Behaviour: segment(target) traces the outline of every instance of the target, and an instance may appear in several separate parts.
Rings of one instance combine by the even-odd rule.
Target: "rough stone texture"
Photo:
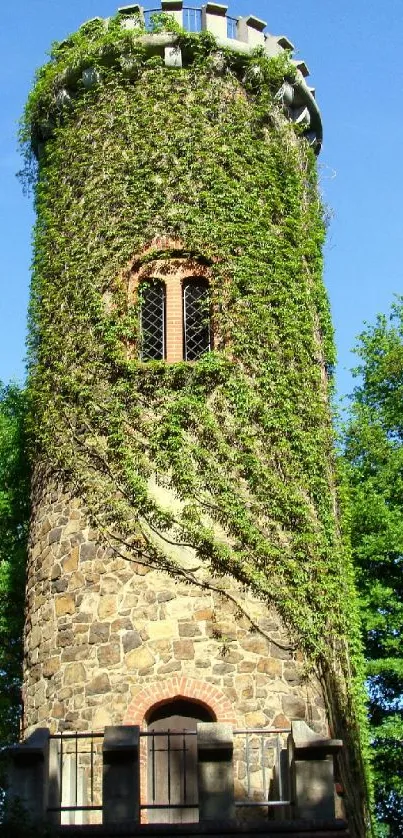
[[[150,685],[148,708],[156,701],[153,686],[183,676],[221,691],[233,709],[233,718],[237,727],[285,727],[294,719],[305,719],[319,734],[328,735],[322,692],[314,676],[307,682],[302,678],[303,657],[299,651],[280,648],[275,641],[286,647],[289,640],[277,614],[232,582],[229,589],[259,626],[259,631],[251,631],[249,620],[240,616],[234,603],[212,592],[180,582],[163,573],[126,561],[104,547],[90,528],[78,501],[61,488],[52,487],[42,493],[36,486],[27,587],[27,618],[25,634],[25,673],[24,680],[25,736],[41,725],[48,725],[52,732],[68,729],[100,730],[106,725],[121,725],[145,688]]]

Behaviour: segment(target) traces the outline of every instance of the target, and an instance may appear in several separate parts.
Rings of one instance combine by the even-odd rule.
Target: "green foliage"
[[[402,579],[403,553],[403,304],[400,299],[392,308],[390,318],[379,316],[374,326],[370,326],[362,333],[356,350],[361,362],[354,373],[361,378],[353,393],[350,422],[346,433],[346,459],[348,464],[351,500],[351,528],[353,556],[357,571],[370,693],[371,732],[374,751],[377,808],[380,822],[386,826],[383,835],[401,836],[403,826],[403,780],[402,761],[403,723],[401,712],[403,705],[403,584]]]
[[[182,571],[161,544],[188,544],[196,550],[202,585],[206,570],[223,579],[229,572],[278,609],[292,635],[322,679],[335,734],[345,739],[351,761],[342,763],[356,835],[362,835],[367,792],[363,784],[359,726],[365,727],[358,620],[350,560],[339,531],[337,507],[339,502],[326,370],[334,361],[333,337],[322,273],[323,218],[317,191],[314,154],[284,117],[275,95],[284,78],[296,73],[287,59],[268,59],[259,51],[249,56],[219,51],[210,33],[176,35],[186,61],[183,69],[168,70],[143,42],[142,32],[121,30],[113,20],[108,30],[80,31],[54,52],[52,61],[41,71],[28,103],[22,140],[45,141],[47,119],[53,124],[41,152],[36,194],[38,214],[31,310],[31,417],[37,459],[79,494],[107,543],[179,575]],[[155,247],[142,258],[145,245],[163,236],[182,241],[185,252],[209,265],[216,350],[194,364],[140,363],[127,346],[135,347],[138,334],[138,305],[127,294],[128,265],[171,256]],[[181,500],[176,513],[162,508],[149,489],[152,474]],[[69,108],[57,112],[57,94],[69,77],[77,80]],[[85,66],[99,69],[99,81],[90,91],[81,88],[78,73]]]
[[[2,744],[14,741],[18,738],[21,700],[20,694],[22,658],[22,633],[24,609],[24,590],[29,512],[29,468],[27,459],[25,429],[26,395],[13,384],[6,388],[0,386],[0,740]]]
[[[22,639],[24,608],[25,571],[30,503],[29,498],[30,481],[27,453],[25,423],[27,404],[26,394],[13,384],[6,387],[0,386],[0,820],[2,807],[6,765],[2,751],[5,746],[18,740],[21,711]]]

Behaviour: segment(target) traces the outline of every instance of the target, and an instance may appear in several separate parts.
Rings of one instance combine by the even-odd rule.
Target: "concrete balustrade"
[[[92,823],[88,818],[90,806],[85,806],[88,790],[95,780],[87,773],[85,781],[77,771],[78,763],[74,747],[62,757],[55,738],[51,738],[48,728],[38,728],[26,741],[9,749],[10,763],[8,801],[9,814],[16,803],[32,821],[45,821],[63,825]],[[326,822],[331,826],[335,821],[335,795],[334,758],[343,746],[341,740],[326,739],[317,734],[302,720],[292,722],[286,750],[280,751],[280,770],[284,769],[283,781],[287,788],[287,799],[291,800],[291,807],[286,806],[283,811],[287,818],[315,823]],[[99,778],[102,778],[102,818],[104,825],[140,824],[140,728],[137,724],[105,727]],[[232,723],[198,722],[197,727],[197,775],[200,822],[234,822],[236,815],[234,785],[234,733]]]

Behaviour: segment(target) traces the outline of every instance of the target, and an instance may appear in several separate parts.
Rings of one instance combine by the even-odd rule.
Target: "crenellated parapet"
[[[228,15],[228,6],[216,3],[207,3],[199,8],[184,6],[182,0],[161,0],[161,8],[148,10],[137,4],[120,7],[115,18],[95,18],[84,23],[78,30],[91,36],[93,32],[116,33],[116,40],[97,52],[82,54],[78,62],[76,56],[52,79],[52,97],[32,120],[32,142],[35,153],[39,155],[44,142],[52,135],[55,125],[68,111],[69,107],[80,92],[97,86],[101,82],[103,68],[108,69],[116,65],[126,78],[136,81],[140,73],[139,59],[133,50],[133,45],[141,49],[146,59],[159,57],[168,69],[181,69],[191,64],[195,56],[195,43],[186,42],[186,49],[183,49],[183,33],[209,33],[214,39],[212,46],[212,67],[220,75],[229,69],[237,73],[243,82],[245,75],[245,62],[249,63],[249,77],[254,74],[258,86],[259,76],[259,55],[274,59],[283,56],[288,58],[290,70],[286,75],[275,96],[287,118],[300,127],[301,134],[318,153],[322,142],[322,126],[320,113],[315,98],[315,91],[305,82],[309,72],[305,61],[291,59],[293,44],[285,35],[275,35],[266,31],[266,22],[252,15],[235,18]],[[72,42],[68,39],[59,44],[54,55],[56,65],[67,56]],[[161,15],[169,15],[169,23],[165,23]]]

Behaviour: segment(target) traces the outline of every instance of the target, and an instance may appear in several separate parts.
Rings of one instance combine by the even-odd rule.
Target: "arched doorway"
[[[189,823],[198,821],[197,749],[196,732],[197,722],[212,722],[216,720],[213,712],[201,703],[180,698],[176,698],[150,710],[147,721],[147,740],[148,744],[147,763],[147,819],[149,823]]]

